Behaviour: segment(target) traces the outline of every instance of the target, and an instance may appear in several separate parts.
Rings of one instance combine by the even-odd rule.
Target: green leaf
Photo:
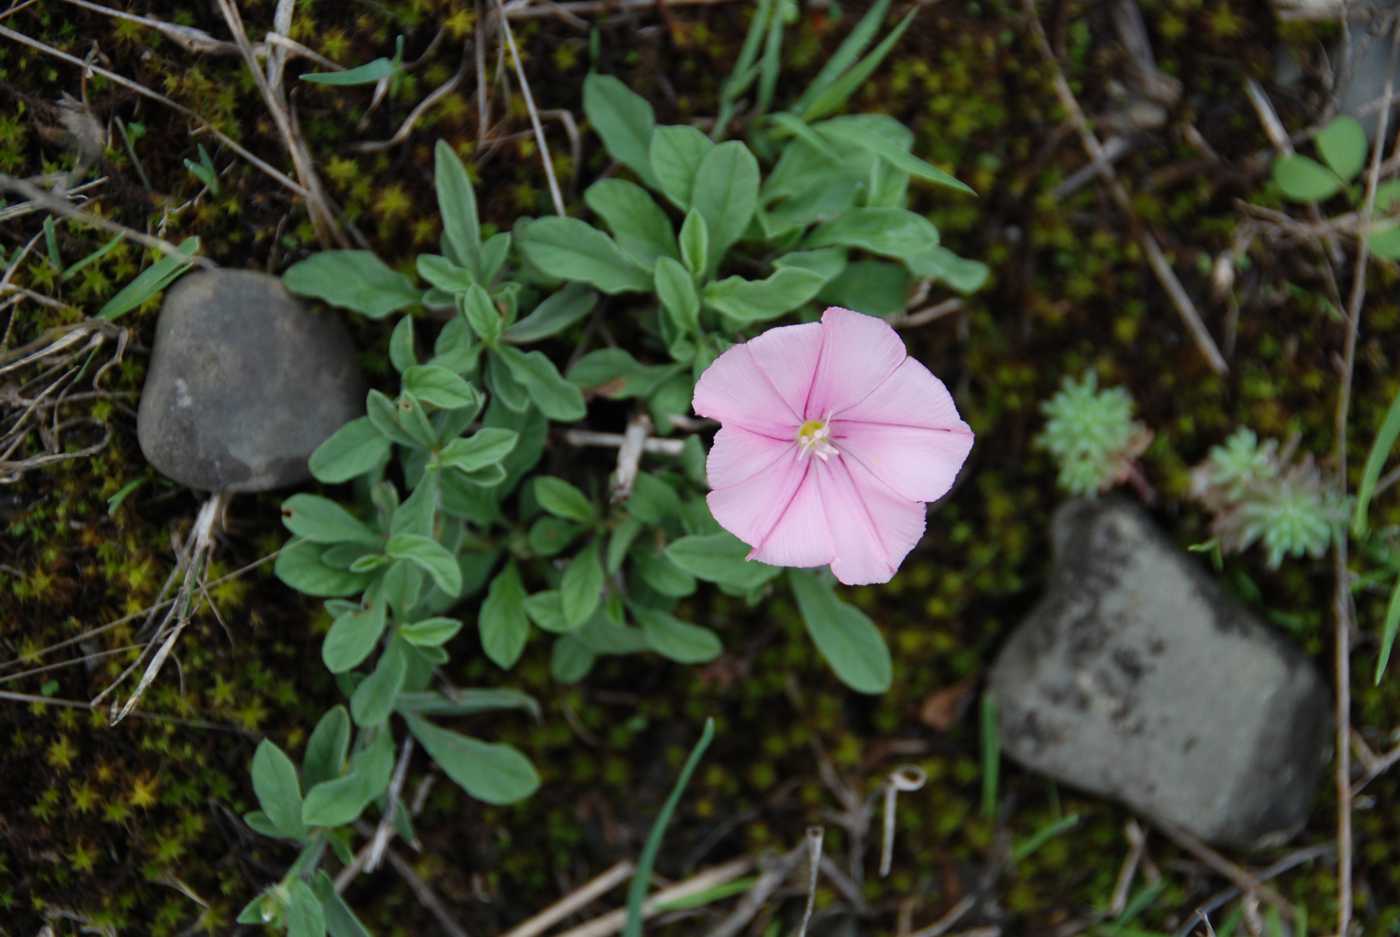
[[[535,496],[541,507],[554,516],[588,525],[596,523],[598,516],[597,509],[591,500],[578,488],[565,480],[552,476],[537,476],[534,481],[534,490]]]
[[[416,398],[440,408],[451,409],[466,407],[480,407],[482,403],[481,395],[476,389],[462,378],[445,368],[432,365],[412,366],[403,372],[403,389]]]
[[[1340,190],[1344,183],[1335,173],[1308,157],[1296,153],[1282,155],[1273,164],[1272,177],[1284,196],[1292,200],[1305,202],[1325,200]]]
[[[772,262],[776,269],[798,269],[810,272],[822,278],[824,284],[830,282],[844,270],[847,264],[846,251],[835,246],[810,250],[797,251],[776,257]]]
[[[792,267],[778,269],[765,280],[751,281],[735,275],[705,286],[704,299],[706,304],[740,323],[752,323],[770,320],[796,309],[816,296],[826,281],[821,276],[805,269]]]
[[[714,719],[707,719],[700,738],[690,753],[674,786],[651,829],[638,862],[637,870],[629,887],[627,906],[627,914],[622,937],[641,937],[644,899],[650,883],[652,868],[667,826],[689,781],[714,735]]]
[[[447,775],[471,796],[490,804],[509,804],[523,799],[534,793],[539,787],[539,778],[529,760],[514,748],[501,744],[490,744],[439,727],[415,716],[405,716],[406,720],[413,734]]]
[[[1355,178],[1365,164],[1368,143],[1365,131],[1360,121],[1349,115],[1340,115],[1319,132],[1314,140],[1327,166],[1345,183]]]
[[[903,312],[909,297],[910,277],[904,266],[889,262],[864,260],[851,262],[837,277],[825,285],[817,296],[821,302],[846,308],[856,308],[871,315],[890,316]]]
[[[709,629],[687,623],[666,612],[638,606],[632,608],[633,615],[642,628],[648,646],[654,651],[671,660],[685,664],[695,664],[708,662],[719,656],[723,649],[719,638]]]
[[[495,353],[508,367],[512,376],[528,393],[530,402],[548,418],[560,422],[572,422],[582,419],[587,410],[580,390],[561,376],[552,361],[540,351],[526,352],[508,346],[500,346]]]
[[[702,215],[692,207],[683,222],[680,234],[680,246],[683,263],[694,277],[698,278],[704,275],[709,263],[709,236],[707,223]]]
[[[302,797],[296,769],[286,754],[273,742],[265,739],[259,744],[252,762],[252,782],[262,811],[277,830],[284,836],[299,837],[305,833],[301,818]]]
[[[424,585],[424,573],[417,565],[407,560],[400,560],[391,564],[380,581],[380,592],[384,601],[401,618],[407,618],[422,596]]]
[[[475,472],[486,467],[499,464],[514,450],[519,440],[519,435],[516,431],[499,428],[485,427],[471,436],[452,440],[440,450],[439,459],[443,465],[467,473]]]
[[[551,676],[557,682],[567,684],[574,683],[582,679],[592,668],[596,656],[588,646],[571,635],[565,635],[554,643],[551,654]]]
[[[900,259],[922,253],[939,243],[939,235],[935,226],[921,216],[902,208],[854,208],[832,221],[818,226],[804,244],[810,248],[829,246],[852,247]]]
[[[547,632],[558,634],[565,634],[578,630],[579,625],[571,625],[565,620],[559,590],[549,589],[530,595],[525,601],[524,605],[527,615],[536,626]]]
[[[335,502],[320,496],[307,494],[296,494],[282,503],[281,512],[283,524],[294,534],[310,542],[325,544],[348,542],[377,547],[381,538],[368,526]]]
[[[520,709],[528,712],[538,720],[541,714],[539,704],[529,695],[516,690],[505,688],[456,688],[444,693],[437,692],[400,693],[397,709],[404,714],[431,715],[436,714],[455,715],[468,715],[507,709]]]
[[[820,652],[843,683],[860,693],[877,694],[889,689],[892,677],[892,666],[888,649],[880,632],[863,612],[837,598],[832,584],[822,576],[793,569],[788,577],[809,634]]]
[[[679,372],[682,367],[674,364],[658,365],[643,365],[622,348],[602,348],[584,355],[575,362],[566,376],[571,383],[613,400],[649,395],[663,382]]]
[[[944,281],[955,290],[965,295],[976,291],[984,285],[989,275],[989,268],[981,262],[961,258],[941,246],[935,246],[922,254],[906,259],[906,264],[915,275]]]
[[[386,623],[386,610],[384,601],[372,600],[368,608],[361,608],[342,614],[335,618],[322,644],[322,661],[331,673],[340,673],[351,670],[370,656],[383,633]]]
[[[673,485],[653,474],[643,472],[636,475],[631,492],[625,502],[625,506],[630,513],[645,523],[657,525],[681,513],[682,506],[680,497]]]
[[[836,112],[842,108],[853,93],[867,81],[911,24],[919,9],[915,8],[909,12],[867,56],[815,95],[806,106],[798,109],[801,117],[810,122]]]
[[[830,140],[852,144],[873,154],[897,169],[917,178],[975,195],[972,189],[951,175],[914,156],[886,137],[879,134],[870,133],[864,126],[837,118],[818,125],[813,128]]]
[[[302,775],[307,791],[321,783],[339,777],[346,762],[351,732],[351,724],[349,715],[344,705],[336,705],[324,714],[310,736],[303,756]],[[302,818],[298,812],[298,822]]]
[[[700,302],[691,274],[677,261],[668,257],[658,259],[654,272],[655,289],[666,313],[680,334],[689,334],[698,331]]]
[[[678,539],[667,547],[666,554],[678,567],[703,580],[728,585],[738,589],[751,590],[779,575],[782,569],[746,558],[750,548],[731,534],[726,533],[691,535]]]
[[[459,632],[463,625],[459,619],[444,617],[432,617],[399,627],[398,633],[406,641],[415,646],[422,647],[438,647],[448,642]]]
[[[597,302],[597,294],[580,283],[569,283],[542,302],[527,316],[507,329],[502,336],[508,341],[519,344],[531,343],[558,334],[584,318],[592,311]]]
[[[373,672],[357,686],[351,697],[350,710],[355,723],[363,727],[377,726],[385,721],[393,710],[396,696],[403,687],[407,673],[407,660],[402,641],[392,640],[380,658]]]
[[[283,275],[283,282],[288,290],[299,295],[316,298],[335,306],[357,312],[375,320],[420,303],[421,293],[406,276],[390,268],[371,252],[360,250],[338,250],[321,252],[291,266]]]
[[[549,557],[557,555],[569,546],[585,529],[580,525],[551,516],[546,515],[538,518],[531,526],[527,539],[531,550],[538,556]]]
[[[551,275],[562,279],[585,282],[606,293],[648,292],[651,284],[650,272],[624,253],[608,235],[580,220],[561,217],[549,217],[533,221],[524,228],[521,248],[528,260]]]
[[[414,534],[399,534],[389,539],[386,552],[391,558],[408,560],[426,571],[440,590],[455,597],[460,591],[462,583],[460,569],[453,554],[430,537]]]
[[[1388,603],[1383,625],[1381,645],[1374,675],[1374,684],[1379,686],[1388,664],[1398,632],[1400,632],[1400,577],[1397,578]]]
[[[659,189],[677,207],[683,211],[690,209],[695,178],[704,159],[714,147],[712,141],[696,128],[689,126],[662,126],[655,129],[650,143],[649,158]]]
[[[1400,260],[1400,224],[1391,223],[1375,226],[1367,233],[1367,241],[1370,251],[1378,258],[1391,261]]]
[[[510,410],[520,412],[529,410],[530,397],[525,388],[513,375],[505,359],[496,353],[488,357],[486,373],[486,384],[494,400]]]
[[[1358,490],[1352,523],[1352,532],[1358,539],[1367,536],[1369,504],[1387,459],[1400,438],[1400,393],[1396,393],[1390,405],[1369,451]]]
[[[640,534],[642,527],[641,523],[634,517],[627,515],[614,528],[610,536],[606,554],[605,567],[608,575],[616,574],[636,538]]]
[[[500,311],[488,293],[481,286],[473,284],[458,299],[458,307],[472,330],[487,346],[494,346],[503,332],[504,324]]]
[[[289,898],[286,917],[287,937],[326,937],[326,924],[322,906],[305,881],[300,878],[295,878],[287,885]]]
[[[412,316],[402,316],[391,334],[389,346],[389,355],[392,366],[401,374],[416,364],[415,339],[413,321]]]
[[[663,553],[655,554],[640,550],[633,559],[636,574],[642,582],[659,594],[671,598],[682,598],[693,594],[697,586],[695,577],[684,571]]]
[[[112,321],[138,307],[161,292],[188,270],[192,263],[190,259],[198,252],[200,245],[199,237],[191,237],[183,240],[177,247],[182,256],[164,255],[109,299],[98,311],[96,318]]]
[[[737,141],[729,141],[718,145],[705,156],[696,174],[693,195],[693,206],[705,220],[709,236],[709,269],[715,268],[730,246],[738,240],[751,221],[758,204],[760,173],[756,158],[745,145]]]
[[[327,929],[332,937],[371,937],[371,934],[337,892],[331,879],[324,871],[318,871],[312,883],[312,887],[324,910]]]
[[[465,292],[477,281],[472,271],[454,261],[442,256],[433,254],[421,254],[417,257],[415,266],[418,274],[435,288],[453,296]]]
[[[368,804],[387,790],[394,765],[394,751],[392,738],[389,732],[380,730],[369,745],[356,752],[352,758],[349,771],[343,776],[317,785],[308,791],[302,809],[302,820],[305,825],[315,827],[333,827],[345,825],[354,821]]]
[[[344,425],[316,448],[309,457],[309,468],[314,478],[325,483],[339,483],[372,471],[388,459],[390,443],[367,417],[359,417]]]
[[[515,562],[511,561],[493,579],[486,598],[480,608],[478,623],[482,646],[488,657],[501,668],[510,669],[519,659],[529,635],[529,622],[525,609],[526,592]]]
[[[600,556],[599,541],[595,538],[581,551],[574,558],[565,569],[560,584],[560,603],[566,627],[577,627],[587,621],[599,605],[604,581],[604,573]]]
[[[584,82],[583,96],[584,110],[590,124],[602,139],[610,155],[616,160],[634,171],[648,185],[656,187],[657,183],[650,164],[649,152],[655,121],[651,105],[614,77],[590,72]]]
[[[585,201],[593,212],[601,217],[622,249],[649,269],[659,257],[679,257],[674,228],[670,220],[647,192],[633,183],[618,179],[604,179],[591,186],[584,194]]]
[[[281,549],[274,566],[275,574],[287,585],[307,595],[325,597],[350,595],[363,589],[367,581],[364,575],[332,567],[322,561],[323,546],[295,538]]]
[[[438,204],[443,226],[443,237],[447,250],[457,261],[474,269],[479,269],[481,249],[480,226],[473,187],[465,166],[449,144],[440,139],[435,146],[435,170],[434,179]]]
[[[352,86],[377,83],[396,74],[400,67],[392,58],[380,57],[365,64],[340,71],[302,73],[299,77],[301,81],[328,86]]]

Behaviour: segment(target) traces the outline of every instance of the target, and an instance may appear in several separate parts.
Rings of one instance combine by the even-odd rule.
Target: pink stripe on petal
[[[790,440],[783,441],[756,434],[737,425],[726,425],[717,432],[706,462],[706,472],[709,485],[714,489],[726,488],[746,481],[759,472],[769,470],[796,445]]]
[[[734,485],[713,490],[706,498],[711,512],[720,525],[752,547],[759,547],[789,506],[805,476],[805,462],[798,459],[797,448],[793,446],[771,466]]]
[[[821,355],[803,413],[806,419],[821,419],[832,413],[854,405],[869,396],[907,357],[905,346],[895,331],[883,320],[838,307],[828,308],[822,317],[823,343]]]
[[[840,582],[849,585],[857,585],[888,582],[904,558],[922,536],[925,525],[925,509],[922,503],[902,498],[854,460],[836,458],[817,465],[817,478],[836,553],[830,568]]]
[[[968,429],[959,417],[954,401],[944,384],[920,362],[907,357],[889,376],[864,397],[851,403],[832,415],[841,421],[860,421],[894,425],[933,428]]]
[[[750,558],[774,565],[801,567],[821,566],[832,562],[835,552],[813,467],[815,459],[804,459],[805,476],[791,500],[773,527],[751,553]]]
[[[794,416],[801,416],[817,365],[822,341],[822,326],[817,323],[772,328],[746,343],[755,363],[786,403]]]
[[[791,439],[800,422],[744,345],[737,345],[723,352],[701,375],[696,385],[692,405],[697,414],[729,424],[740,424],[752,431],[777,438]]]
[[[973,438],[970,430],[960,422],[957,429],[937,429],[856,422],[843,420],[833,421],[833,437],[835,444],[843,453],[859,463],[902,497],[915,501],[930,502],[941,498],[951,487],[972,446]]]

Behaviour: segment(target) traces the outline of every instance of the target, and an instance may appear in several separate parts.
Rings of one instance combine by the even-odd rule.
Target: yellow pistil
[[[824,461],[838,451],[831,441],[828,420],[807,420],[800,426],[795,440],[800,448],[802,457],[814,455]]]

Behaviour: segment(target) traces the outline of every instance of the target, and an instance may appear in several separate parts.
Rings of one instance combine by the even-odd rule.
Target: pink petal
[[[767,376],[794,416],[801,415],[811,387],[821,351],[823,328],[818,322],[770,329],[746,343],[759,369]]]
[[[721,526],[752,547],[759,547],[783,515],[796,495],[807,474],[805,461],[799,460],[797,447],[789,445],[775,462],[734,484],[713,490],[706,498],[712,514]]]
[[[851,406],[864,399],[908,357],[905,346],[893,329],[883,320],[838,307],[831,307],[823,314],[821,352],[812,387],[802,412],[805,419],[820,419]]]
[[[747,344],[739,344],[725,351],[702,373],[696,385],[693,398],[693,408],[699,415],[716,419],[727,425],[741,425],[759,434],[790,440],[802,421],[780,394],[773,381],[759,365]]]
[[[706,470],[709,486],[713,489],[727,488],[746,481],[759,472],[769,470],[794,447],[794,443],[754,433],[737,425],[725,425],[717,432],[706,462]]]
[[[821,566],[832,562],[835,551],[813,466],[819,460],[808,458],[801,461],[806,475],[786,509],[760,543],[756,545],[749,557],[772,565],[802,567]]]
[[[842,457],[816,463],[817,480],[836,552],[831,568],[838,580],[848,585],[888,582],[904,558],[922,536],[925,525],[925,509],[921,503],[902,498],[857,462]]]
[[[973,438],[969,429],[951,430],[839,421],[833,425],[833,439],[843,455],[858,463],[902,497],[912,501],[929,502],[938,500],[950,489],[972,446]]]
[[[906,358],[899,366],[865,396],[834,412],[833,419],[938,429],[958,429],[971,432],[960,418],[953,400],[943,383],[920,362],[912,358]]]

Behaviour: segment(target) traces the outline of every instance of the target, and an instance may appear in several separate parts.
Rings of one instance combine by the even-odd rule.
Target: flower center
[[[805,457],[814,455],[824,461],[838,451],[831,441],[829,424],[827,420],[808,420],[799,427],[795,440],[800,448],[800,456]]]

